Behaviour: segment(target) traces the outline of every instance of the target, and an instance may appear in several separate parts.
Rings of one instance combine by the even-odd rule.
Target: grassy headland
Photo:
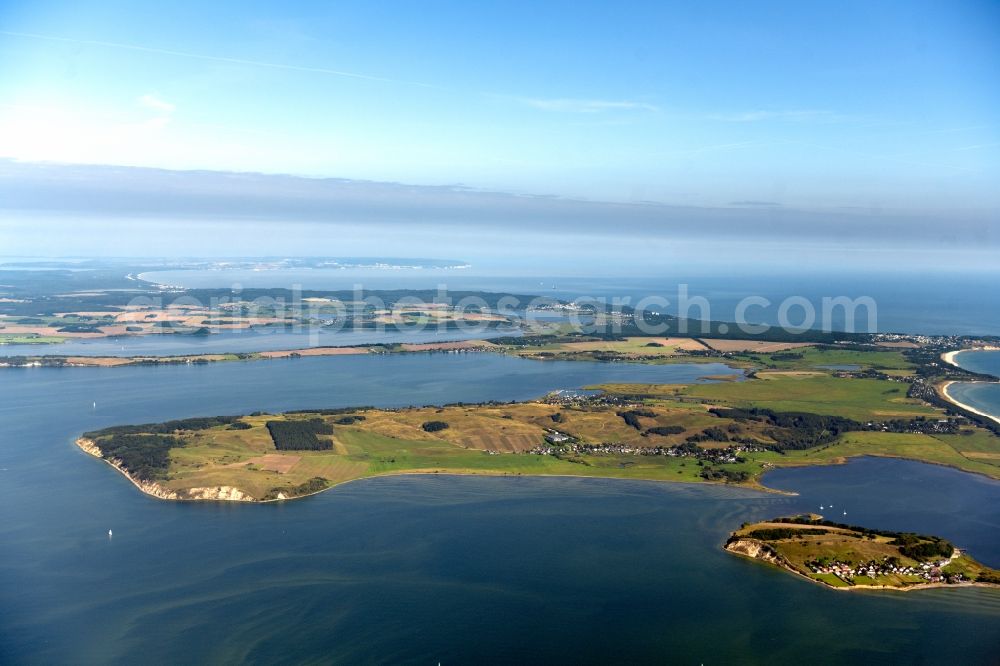
[[[1000,572],[983,565],[945,540],[932,536],[875,530],[828,521],[814,515],[785,518],[745,525],[732,533],[725,546],[726,551],[769,563],[813,581],[838,589],[885,589],[908,590],[939,586],[1000,585]]]
[[[597,396],[551,396],[541,401],[395,409],[362,408],[193,420],[109,429],[85,434],[80,443],[159,495],[173,499],[236,498],[257,501],[303,496],[349,480],[387,474],[420,473],[565,475],[696,482],[725,482],[759,487],[759,476],[775,467],[839,463],[852,456],[875,455],[915,459],[1000,478],[1000,437],[971,421],[909,396],[903,379],[842,376],[832,372],[761,371],[748,381],[674,385],[604,384]],[[284,445],[273,436],[285,421],[293,428],[319,425],[310,446]]]

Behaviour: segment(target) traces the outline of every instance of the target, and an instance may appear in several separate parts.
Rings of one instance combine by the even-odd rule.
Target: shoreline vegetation
[[[115,340],[126,346],[129,337],[170,334],[207,338],[216,333],[261,330],[352,331],[471,330],[487,339],[501,329],[522,334],[525,349],[516,350],[517,344],[504,345],[521,355],[628,360],[646,356],[661,358],[669,351],[694,357],[777,352],[795,353],[796,348],[817,345],[861,346],[904,349],[946,339],[954,346],[994,342],[994,338],[979,340],[966,336],[931,336],[842,332],[812,329],[745,331],[735,322],[696,320],[588,299],[570,302],[546,296],[504,292],[415,289],[297,290],[278,288],[179,288],[143,280],[142,273],[166,267],[112,263],[80,273],[52,264],[51,270],[27,276],[12,270],[3,271],[6,290],[0,309],[0,343],[50,342],[45,352],[6,362],[10,365],[117,365],[160,362],[211,362],[241,357],[243,361],[270,358],[265,352],[158,357],[154,354],[138,354],[125,363],[117,355],[82,361],[78,355],[48,356],[60,340],[89,339]],[[247,260],[239,264],[267,269],[299,263]],[[620,342],[639,338],[646,342],[602,348],[601,342]],[[310,355],[316,347],[288,350],[289,354]],[[334,265],[322,259],[314,265]]]
[[[484,337],[419,343],[377,343],[311,346],[290,349],[168,355],[151,354],[117,355],[42,354],[0,357],[0,367],[111,367],[160,364],[195,364],[350,354],[374,354],[420,352],[495,352],[537,360],[576,360],[669,363],[723,362],[740,369],[846,369],[853,365],[904,375],[912,365],[905,358],[914,354],[937,355],[946,365],[971,378],[982,378],[961,368],[955,358],[967,349],[998,350],[995,338],[974,339],[967,336],[929,336],[897,334],[828,333],[822,331],[771,329],[759,334],[740,334],[735,323],[683,320],[669,315],[643,316],[645,323],[663,326],[668,332],[656,336],[642,331],[632,311],[615,312],[548,299],[537,308],[557,315],[590,317],[592,330],[576,330],[566,322],[532,322],[499,307],[504,298],[530,298],[490,292],[457,292],[454,296],[476,297],[487,305],[470,311],[437,303],[415,305],[410,299],[432,297],[426,290],[374,291],[351,295],[346,292],[312,292],[302,300],[321,310],[321,314],[275,309],[264,314],[248,310],[248,296],[268,297],[287,290],[258,290],[236,296],[227,291],[198,290],[182,292],[197,302],[210,296],[221,301],[210,309],[180,303],[163,306],[135,306],[101,301],[111,299],[111,293],[89,295],[88,307],[108,309],[108,313],[87,311],[31,316],[0,315],[0,335],[40,336],[47,331],[67,331],[62,338],[77,336],[125,340],[136,327],[121,324],[157,325],[159,334],[181,327],[190,334],[209,337],[213,331],[283,328],[292,325],[319,325],[319,330],[336,321],[365,328],[381,326],[402,332],[417,324],[437,330],[473,324],[481,328]],[[521,332],[515,337],[488,337],[500,325]],[[356,300],[359,295],[378,299],[379,306]],[[701,334],[678,333],[692,326],[701,330]],[[31,299],[16,306],[30,313]]]
[[[383,409],[363,407],[189,419],[158,424],[112,427],[83,435],[77,445],[111,462],[141,488],[168,499],[235,499],[246,501],[289,499],[323,490],[348,480],[397,473],[433,473],[584,476],[669,481],[729,483],[764,490],[759,477],[775,467],[834,464],[865,455],[912,459],[1000,479],[1000,437],[979,418],[971,418],[938,395],[933,374],[925,378],[923,366],[900,352],[852,351],[852,371],[806,369],[844,351],[801,348],[792,359],[787,352],[772,352],[762,365],[791,364],[747,372],[741,381],[710,380],[684,384],[602,384],[575,391],[558,391],[538,400]]]
[[[443,298],[437,289],[409,289],[306,291],[279,288],[265,289],[175,289],[142,281],[129,275],[126,279],[114,271],[98,270],[84,274],[56,270],[23,275],[0,267],[5,282],[0,301],[0,344],[56,344],[69,340],[113,340],[125,345],[130,338],[163,335],[203,337],[226,332],[302,330],[320,332],[384,330],[402,332],[429,327],[443,331],[476,327],[484,332],[505,327],[515,330],[526,328],[517,311],[508,308],[507,303],[530,303],[537,298],[529,295],[478,291],[453,291]],[[543,308],[556,305],[555,299],[544,299]],[[592,311],[586,308],[572,308],[575,313],[586,314]],[[82,279],[92,288],[80,290]]]
[[[464,353],[477,352],[509,354],[532,360],[581,360],[603,362],[668,363],[703,363],[722,362],[739,369],[750,370],[762,367],[768,369],[850,371],[854,365],[873,370],[890,372],[902,376],[913,374],[905,352],[921,349],[917,346],[900,347],[890,343],[861,345],[854,343],[770,343],[753,340],[718,340],[695,337],[604,337],[583,335],[562,336],[552,333],[524,338],[463,339],[416,343],[373,343],[338,346],[326,345],[277,350],[170,355],[142,354],[131,356],[91,356],[50,354],[0,357],[0,368],[29,367],[118,367],[132,365],[208,364],[218,362],[266,360],[315,356],[442,352]],[[954,381],[989,381],[984,376],[964,370],[954,359],[960,353],[973,350],[1000,351],[1000,347],[978,346],[939,353],[942,361],[969,378]]]
[[[543,336],[535,340],[459,342],[264,352],[254,358],[293,358],[310,355],[374,353],[483,352],[511,354],[534,360],[564,359],[650,363],[724,362],[743,374],[712,376],[689,384],[606,384],[552,393],[539,400],[399,408],[357,407],[195,418],[155,424],[117,426],[82,434],[75,442],[80,449],[112,466],[144,494],[167,501],[223,501],[266,503],[310,496],[352,481],[391,475],[555,476],[723,484],[779,493],[760,482],[765,472],[782,467],[840,464],[859,456],[895,457],[951,467],[1000,481],[1000,420],[955,401],[946,390],[954,382],[993,379],[963,369],[954,362],[960,351],[931,344],[884,347],[853,345],[783,344],[679,338],[578,339]],[[811,516],[741,526],[724,545],[727,552],[766,563],[833,589],[907,591],[940,587],[1000,586],[1000,574],[936,537],[890,533],[837,524]],[[220,356],[191,362],[235,361],[241,357]]]
[[[232,501],[261,504],[301,499],[322,493],[350,483],[388,476],[532,476],[542,478],[597,478],[610,480],[621,479],[620,477],[579,474],[512,474],[507,472],[482,470],[468,471],[448,471],[435,469],[387,472],[342,480],[302,494],[272,497],[267,499],[255,499],[244,494],[240,489],[227,486],[192,488],[181,492],[168,490],[155,481],[143,481],[136,478],[117,461],[104,458],[93,440],[83,437],[75,439],[75,445],[88,454],[103,461],[116,470],[134,486],[145,494],[160,500],[189,502],[196,501]],[[753,482],[740,485],[748,489],[778,495],[794,496],[798,493],[770,488]],[[660,480],[636,478],[631,480],[672,483],[679,483],[669,479]],[[705,480],[700,483],[726,485],[726,481],[713,481]]]
[[[696,338],[677,338],[649,341],[645,338],[627,338],[622,340],[550,342],[544,337],[531,345],[499,340],[472,340],[306,348],[233,354],[199,354],[195,355],[114,357],[108,356],[60,356],[14,357],[0,360],[0,367],[117,367],[143,365],[205,364],[218,362],[290,359],[318,356],[425,353],[491,353],[508,354],[531,360],[584,360],[601,362],[674,363],[701,363],[722,362],[753,377],[761,366],[772,371],[780,369],[802,372],[830,371],[839,366],[822,364],[845,360],[853,361],[858,370],[867,373],[890,372],[900,377],[916,374],[905,360],[906,354],[901,350],[873,349],[861,351],[829,345],[806,344],[796,345],[791,351],[779,345],[767,353],[760,352],[760,344],[755,342],[726,341],[727,351],[714,350],[707,342]],[[1000,416],[988,413],[958,400],[948,391],[954,383],[997,383],[961,368],[956,359],[959,354],[972,350],[1000,351],[1000,347],[989,345],[981,346],[946,351],[939,354],[943,363],[968,376],[959,378],[942,377],[934,381],[932,390],[943,404],[956,408],[958,412],[976,416],[1000,428]],[[732,381],[738,378],[736,373],[729,375],[707,375],[701,379],[711,381]]]
[[[732,533],[722,548],[729,553],[769,565],[832,589],[841,590],[889,590],[902,592],[933,588],[980,587],[1000,588],[1000,572],[976,561],[971,556],[939,537],[871,529],[829,521],[815,514],[744,524]]]
[[[0,367],[116,367],[142,365],[169,365],[202,364],[237,361],[251,361],[322,356],[440,352],[479,352],[494,351],[495,345],[484,340],[459,340],[424,343],[372,344],[346,346],[322,346],[291,349],[233,353],[216,353],[183,355],[85,356],[44,355],[28,357],[0,357]]]

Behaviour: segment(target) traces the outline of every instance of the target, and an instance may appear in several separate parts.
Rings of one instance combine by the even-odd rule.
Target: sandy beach
[[[994,346],[982,346],[980,347],[972,347],[964,349],[955,350],[947,352],[941,355],[942,361],[951,365],[961,368],[961,366],[956,360],[958,355],[964,352],[971,351],[1000,351],[1000,347]]]
[[[956,360],[957,355],[963,352],[969,350],[954,350],[945,353],[941,355],[941,358],[944,362],[957,367],[960,367]]]
[[[949,394],[948,390],[951,385],[957,383],[988,383],[986,382],[962,382],[948,381],[941,385],[939,392],[941,396],[950,402],[966,410],[994,421],[1000,424],[1000,417],[984,412],[968,405],[957,400]]]

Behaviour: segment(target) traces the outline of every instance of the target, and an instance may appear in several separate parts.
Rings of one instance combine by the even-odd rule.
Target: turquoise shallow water
[[[355,482],[304,500],[260,506],[163,502],[143,495],[111,468],[75,449],[71,441],[81,431],[111,424],[296,407],[527,398],[549,390],[605,380],[668,381],[717,368],[531,362],[490,355],[314,358],[209,366],[9,370],[0,378],[0,663],[494,663],[499,662],[672,663],[992,663],[1000,650],[1000,591],[936,590],[905,594],[838,593],[720,551],[727,533],[742,521],[834,505],[860,524],[939,533],[1000,566],[1000,483],[940,467],[883,459],[858,460],[843,466],[777,471],[766,482],[801,494],[791,497],[713,486],[554,478],[397,477]]]

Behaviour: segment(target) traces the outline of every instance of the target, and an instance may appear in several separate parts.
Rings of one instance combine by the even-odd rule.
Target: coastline
[[[706,484],[732,487],[774,495],[797,496],[797,492],[768,487],[757,476],[744,483],[728,483],[724,481],[707,480],[699,481],[646,478],[628,478],[612,476],[577,474],[511,474],[507,472],[482,470],[464,471],[433,469],[418,469],[391,471],[369,474],[332,483],[324,488],[301,495],[281,496],[271,499],[257,499],[244,493],[241,489],[229,486],[191,488],[182,492],[169,490],[154,481],[142,481],[135,478],[116,461],[104,458],[91,440],[81,437],[74,441],[80,449],[108,464],[124,476],[143,493],[162,500],[171,501],[235,501],[258,504],[296,500],[329,491],[348,483],[389,476],[507,476],[523,476],[535,478],[570,478],[639,481],[653,483],[702,485]],[[820,462],[798,461],[793,464],[772,466],[762,471],[762,476],[769,471],[786,468],[822,466],[847,464],[852,458],[869,456],[912,461],[949,468],[969,474],[974,474],[993,480],[998,479],[982,472],[967,470],[953,465],[903,456],[872,453],[864,453],[850,456],[840,456],[832,460]]]
[[[822,580],[809,577],[790,565],[779,555],[773,554],[769,547],[756,539],[740,538],[724,545],[723,550],[734,555],[758,562],[762,562],[829,589],[841,591],[889,591],[904,592],[940,588],[975,588],[973,587],[1000,589],[1000,585],[992,583],[973,581],[953,584],[945,583],[920,583],[904,586],[896,586],[857,584],[846,586],[834,586]]]
[[[186,491],[189,496],[181,496],[178,492],[169,490],[154,481],[142,481],[132,476],[121,464],[118,460],[105,458],[92,440],[81,437],[75,440],[76,446],[86,453],[104,462],[119,472],[144,494],[166,501],[209,501],[213,500],[222,501],[259,502],[236,488],[225,486],[210,488],[193,488]]]
[[[296,500],[319,494],[350,483],[383,477],[398,476],[489,476],[497,477],[512,476],[539,478],[570,478],[636,481],[654,483],[725,486],[741,488],[757,492],[797,497],[798,493],[763,486],[756,478],[748,483],[729,483],[711,480],[697,481],[675,481],[667,479],[649,479],[591,475],[567,474],[512,474],[505,472],[477,471],[466,472],[451,470],[419,469],[382,472],[339,481],[319,490],[300,495],[278,497],[271,499],[255,499],[236,487],[225,486],[187,489],[184,493],[167,489],[154,481],[143,481],[135,478],[116,460],[104,458],[92,440],[82,437],[75,439],[76,446],[88,454],[104,462],[116,470],[144,494],[165,501],[234,501],[257,504]]]
[[[996,384],[996,382],[991,382],[973,381],[965,382],[953,380],[949,380],[940,385],[938,391],[942,398],[955,405],[967,411],[978,415],[1000,424],[1000,417],[988,413],[973,407],[956,399],[949,393],[948,389],[954,384],[959,383],[982,384]]]
[[[945,362],[953,366],[961,368],[958,362],[955,360],[958,355],[966,351],[971,351],[967,349],[960,349],[943,353],[940,358]]]
[[[773,466],[762,472],[762,476],[768,472],[780,469],[790,469],[799,467],[828,466],[846,465],[852,459],[865,457],[882,458],[910,461],[928,465],[934,465],[962,472],[968,474],[977,475],[995,481],[1000,481],[1000,477],[991,475],[981,471],[966,469],[954,464],[938,461],[924,459],[886,452],[863,452],[850,455],[840,455],[823,462],[805,461],[797,461]],[[763,490],[772,491],[765,486],[760,486]],[[786,491],[774,490],[776,492],[783,493]],[[794,495],[798,493],[785,493]]]
[[[310,347],[282,350],[270,350],[241,353],[215,353],[161,356],[151,355],[123,356],[67,356],[50,354],[27,357],[29,361],[23,364],[12,364],[0,356],[0,368],[49,367],[117,367],[141,365],[169,365],[202,364],[241,361],[245,362],[317,356],[361,355],[376,354],[410,354],[440,352],[445,353],[503,353],[492,343],[477,339],[419,343],[400,343],[399,349],[389,349],[376,344]]]
[[[940,356],[941,360],[950,365],[965,370],[957,360],[958,355],[966,352],[975,351],[1000,351],[1000,346],[984,345],[982,346],[965,348],[942,353]]]

